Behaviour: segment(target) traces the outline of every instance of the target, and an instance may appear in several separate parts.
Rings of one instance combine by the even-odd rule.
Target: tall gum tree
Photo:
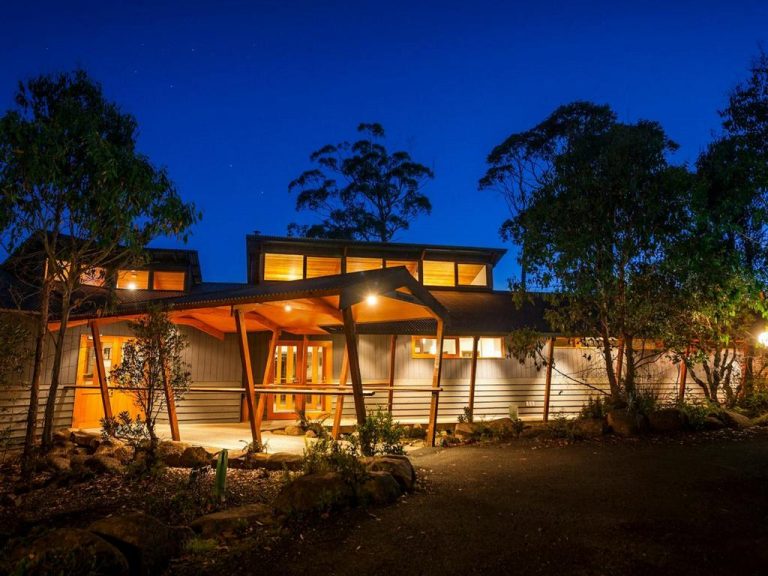
[[[183,202],[164,169],[157,168],[136,149],[137,121],[105,98],[100,87],[82,69],[74,72],[38,77],[20,85],[15,98],[15,107],[0,118],[0,186],[4,197],[3,238],[6,250],[18,254],[13,266],[35,275],[39,290],[39,318],[35,333],[35,354],[23,460],[25,476],[30,473],[35,440],[44,343],[51,314],[52,295],[56,297],[60,327],[57,333],[50,392],[46,403],[43,445],[50,442],[56,394],[59,386],[62,350],[70,311],[82,278],[100,270],[108,272],[120,264],[140,258],[143,247],[156,236],[171,235],[186,240],[187,230],[201,217],[193,205]],[[24,251],[16,250],[25,243],[38,248]]]
[[[321,222],[309,225],[290,224],[289,235],[301,235],[307,237],[391,241],[397,232],[408,229],[411,222],[419,216],[431,212],[431,201],[422,191],[424,184],[434,177],[432,170],[416,162],[404,151],[389,152],[382,143],[385,133],[381,124],[362,124],[357,127],[362,138],[352,143],[346,141],[335,145],[327,145],[311,154],[310,159],[318,167],[304,172],[289,184],[289,192],[297,191],[296,211],[308,210],[320,216]]]

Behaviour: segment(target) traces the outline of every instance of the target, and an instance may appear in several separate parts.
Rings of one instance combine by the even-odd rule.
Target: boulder
[[[130,449],[122,442],[116,439],[108,439],[101,442],[95,450],[94,455],[104,455],[114,458],[124,464],[130,462],[132,455]]]
[[[720,419],[729,427],[738,429],[742,429],[750,427],[753,425],[751,420],[746,416],[736,411],[725,409],[720,412]]]
[[[308,438],[317,438],[318,435],[317,434],[314,430],[310,429],[308,429],[305,434],[305,437]]]
[[[723,421],[716,417],[711,415],[704,417],[703,428],[710,431],[723,429],[726,426]]]
[[[475,436],[475,429],[473,423],[460,422],[455,425],[454,430],[454,436],[458,438],[463,440],[471,438]]]
[[[178,466],[188,468],[202,468],[210,465],[213,454],[201,446],[190,446],[183,451],[179,460]]]
[[[18,550],[20,558],[17,564],[17,573],[31,576],[55,574],[65,574],[69,576],[101,575],[108,576],[129,576],[129,563],[118,548],[97,535],[85,530],[69,527],[50,531],[34,541],[27,547]]]
[[[85,458],[83,462],[83,465],[94,472],[116,475],[124,474],[126,470],[124,465],[117,459],[109,456],[101,455],[93,455]]]
[[[301,436],[305,435],[304,429],[299,426],[294,425],[290,425],[285,427],[284,431],[286,435],[291,436]]]
[[[46,457],[46,464],[48,468],[52,471],[56,473],[66,473],[71,471],[71,464],[69,459],[65,457],[55,454],[48,454]]]
[[[267,455],[265,469],[270,470],[277,471],[285,469],[292,471],[296,471],[301,469],[303,465],[304,459],[302,455],[284,452],[278,452],[276,453]]]
[[[687,425],[688,420],[686,414],[678,408],[671,407],[662,409],[652,412],[648,417],[649,425],[652,430],[658,432],[675,432],[683,430]]]
[[[71,442],[71,437],[72,433],[76,431],[76,429],[70,428],[64,428],[53,432],[52,436],[52,440],[55,445],[58,445]]]
[[[101,442],[101,435],[97,433],[92,433],[81,430],[76,430],[71,432],[70,439],[75,445],[93,450],[96,449]]]
[[[605,421],[600,418],[578,418],[572,422],[573,431],[574,435],[580,438],[592,438],[602,436],[605,431]]]
[[[403,491],[400,484],[397,481],[389,472],[381,471],[374,471],[369,473],[369,477],[365,480],[360,488],[360,499],[364,504],[379,505],[384,505],[389,504],[395,501],[401,496]]]
[[[131,574],[146,575],[162,573],[171,558],[179,554],[183,545],[183,539],[179,537],[179,531],[166,525],[154,517],[140,512],[136,512],[128,515],[105,518],[92,523],[89,530],[107,541],[121,551],[129,562]]]
[[[367,471],[372,472],[384,471],[392,475],[404,492],[410,492],[414,489],[416,478],[416,473],[410,461],[406,456],[394,455],[387,455],[367,458],[363,460]]]
[[[485,424],[488,429],[496,436],[502,437],[516,434],[515,433],[515,425],[510,417],[505,417],[503,418],[495,419],[490,421]]]
[[[189,446],[189,444],[175,441],[163,441],[158,444],[157,455],[167,466],[174,467],[179,467],[182,455]]]
[[[263,504],[257,503],[231,508],[197,518],[189,526],[204,538],[212,538],[226,532],[231,532],[256,525],[268,525],[274,523],[274,519],[271,509]]]
[[[753,425],[762,427],[767,426],[768,426],[768,414],[764,414],[752,420],[753,424]]]
[[[310,474],[298,477],[282,489],[275,500],[274,507],[278,513],[286,515],[303,515],[351,506],[355,501],[354,489],[343,479],[342,475],[336,472],[330,472],[322,474]]]
[[[634,414],[629,413],[625,410],[618,409],[609,411],[607,415],[607,424],[615,434],[626,437],[637,435],[640,431],[640,425],[639,418]]]

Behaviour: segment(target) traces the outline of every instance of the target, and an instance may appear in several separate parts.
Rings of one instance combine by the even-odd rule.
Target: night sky
[[[433,215],[416,221],[397,241],[503,247],[496,230],[507,214],[503,201],[491,192],[477,192],[477,180],[484,174],[486,154],[510,133],[530,128],[560,104],[579,99],[611,104],[625,122],[645,118],[659,121],[681,148],[673,160],[692,162],[719,127],[718,112],[734,84],[746,77],[750,59],[768,39],[768,1],[648,1],[631,10],[620,2],[484,2],[393,2],[188,1],[86,2],[73,0],[50,2],[6,2],[0,19],[0,110],[10,107],[18,79],[81,67],[102,84],[106,95],[139,119],[139,148],[157,164],[166,166],[184,198],[195,202],[205,215],[187,245],[200,251],[204,280],[245,281],[245,234],[254,231],[283,236],[290,221],[310,222],[311,216],[297,215],[287,184],[310,166],[307,155],[324,144],[354,138],[359,122],[382,122],[390,149],[403,148],[436,172],[425,190],[433,202]],[[512,249],[497,269],[496,286],[501,289],[516,267]],[[154,246],[176,246],[175,241],[161,238]]]

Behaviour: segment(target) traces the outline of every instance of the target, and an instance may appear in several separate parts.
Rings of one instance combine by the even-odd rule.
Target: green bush
[[[716,415],[719,410],[717,407],[706,401],[690,401],[677,404],[679,409],[685,414],[688,423],[688,427],[694,430],[703,430],[705,427],[705,421],[708,416]]]
[[[370,411],[364,424],[356,426],[356,431],[350,436],[350,441],[355,451],[361,455],[368,456],[390,454],[403,455],[404,451],[402,440],[405,434],[404,428],[392,419],[392,414],[379,408],[375,411]]]
[[[637,415],[647,416],[653,412],[655,412],[660,405],[659,394],[653,387],[647,387],[645,388],[637,388],[632,394],[628,395],[627,402],[627,411]]]
[[[333,472],[339,472],[345,480],[353,484],[358,483],[366,474],[365,468],[359,458],[359,454],[353,445],[345,445],[327,436],[312,442],[307,441],[304,450],[304,459],[302,467],[302,474],[313,474]]]
[[[601,395],[599,396],[590,396],[587,401],[582,407],[580,413],[580,417],[584,419],[603,419],[609,410],[608,401],[607,397]]]

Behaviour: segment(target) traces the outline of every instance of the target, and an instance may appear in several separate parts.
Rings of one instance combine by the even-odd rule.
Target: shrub
[[[688,425],[692,430],[703,430],[705,426],[706,417],[717,413],[718,409],[707,401],[694,401],[692,402],[683,402],[678,404],[678,408],[684,413],[687,419]]]
[[[573,423],[563,414],[556,414],[548,421],[545,427],[546,434],[552,438],[559,438],[563,439],[574,440],[576,437],[574,430]]]
[[[370,456],[387,454],[403,455],[404,451],[402,440],[405,434],[404,428],[392,419],[392,414],[379,408],[375,411],[370,411],[364,424],[356,426],[355,432],[350,436],[350,441],[355,451],[364,456]]]
[[[601,396],[590,396],[587,401],[582,407],[580,413],[580,417],[584,419],[603,419],[609,410],[608,400],[607,397]]]
[[[755,388],[752,392],[739,399],[737,402],[737,406],[745,411],[747,415],[753,418],[768,412],[768,388],[761,386]]]
[[[463,409],[463,414],[459,415],[457,419],[459,423],[473,423],[473,415],[471,410],[469,406],[465,406]]]
[[[509,408],[509,412],[512,425],[511,431],[518,439],[524,428],[524,423],[519,417],[518,407],[514,404],[510,404]]]
[[[652,412],[656,411],[660,403],[658,391],[651,387],[637,388],[627,399],[627,411],[631,413],[644,416],[648,416]]]
[[[357,484],[366,474],[365,469],[354,446],[350,445],[345,445],[327,436],[318,439],[313,442],[306,442],[304,450],[304,460],[301,471],[305,474],[312,474],[332,472],[339,472],[348,483]]]

